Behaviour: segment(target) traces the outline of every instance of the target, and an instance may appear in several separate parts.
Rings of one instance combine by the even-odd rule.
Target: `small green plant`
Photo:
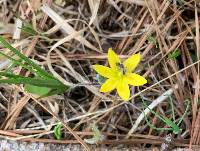
[[[12,57],[2,52],[4,51],[0,51],[0,55],[1,55],[7,58],[13,62],[15,67],[16,66],[20,66],[27,70],[33,74],[33,77],[27,77],[20,75],[13,74],[11,69],[3,71],[0,71],[0,83],[15,84],[24,84],[25,89],[27,92],[35,94],[41,96],[39,97],[44,97],[56,94],[60,94],[68,90],[69,86],[67,86],[62,83],[52,75],[47,72],[35,63],[30,59],[24,55],[19,51],[15,48],[10,45],[1,35],[0,38],[0,44],[4,47],[8,49],[18,57]]]
[[[20,18],[18,19],[21,19],[23,22],[21,29],[22,32],[28,34],[30,36],[36,36],[41,39],[45,39],[46,41],[51,43],[53,40],[47,37],[46,34],[48,33],[42,32],[37,31],[37,29],[34,29],[32,25],[24,20]]]
[[[159,131],[162,130],[172,131],[174,134],[178,134],[182,131],[180,127],[179,126],[188,112],[189,108],[189,100],[187,100],[187,106],[185,111],[183,115],[180,119],[176,125],[175,120],[175,118],[173,106],[172,108],[173,121],[170,119],[164,116],[158,114],[154,111],[148,107],[143,98],[141,98],[143,103],[145,107],[149,109],[152,114],[153,114],[166,124],[169,128],[159,128],[155,127],[152,123],[149,122],[147,117],[144,112],[144,116],[147,123],[151,128]],[[172,105],[173,105],[172,102],[171,98],[169,97],[171,102],[169,103]]]
[[[40,33],[35,30],[34,29],[31,24],[24,22],[23,22],[21,30],[25,33],[29,34],[33,36],[34,36],[38,34]]]
[[[176,60],[179,55],[180,57],[181,53],[180,49],[177,49],[175,50],[171,53],[168,54],[168,58],[171,59]]]
[[[54,135],[57,140],[60,140],[62,135],[61,131],[62,125],[61,123],[57,123],[55,127],[54,128],[53,133],[54,131]]]
[[[158,47],[158,45],[156,41],[156,38],[151,35],[150,34],[147,38],[148,43],[151,43],[155,45],[156,47],[157,49]]]
[[[93,137],[88,139],[84,139],[85,142],[89,144],[93,144],[97,143],[97,142],[102,140],[103,139],[103,135],[102,137],[101,133],[98,128],[95,124],[92,125]]]

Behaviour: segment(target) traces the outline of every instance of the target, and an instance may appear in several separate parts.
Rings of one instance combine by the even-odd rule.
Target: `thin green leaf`
[[[60,82],[56,81],[58,80],[48,79],[36,78],[24,77],[20,77],[18,78],[12,78],[4,79],[0,79],[0,83],[15,84],[28,84],[36,86],[44,87],[55,88],[62,88],[66,86],[64,85]]]
[[[0,54],[4,56],[15,63],[16,64],[28,70],[33,73],[37,71],[35,70],[33,70],[33,68],[29,66],[22,63],[22,60],[20,60],[20,61],[13,58],[1,52],[0,53]]]
[[[149,109],[151,113],[152,113],[164,122],[165,122],[165,120],[163,116],[161,116],[154,111],[155,110],[150,109],[143,99],[142,97],[142,101],[145,107]]]
[[[62,125],[61,123],[57,123],[57,124],[54,128],[54,135],[58,141],[59,140],[60,140],[62,135],[61,131]]]
[[[180,129],[179,125],[180,125],[187,113],[189,109],[189,104],[190,104],[189,100],[186,100],[187,104],[186,110],[185,111],[183,115],[180,119],[177,125],[176,123],[172,121],[168,118],[167,117],[158,115],[158,114],[147,106],[143,99],[144,98],[141,98],[144,105],[144,106],[148,108],[151,112],[152,113],[160,119],[168,126],[171,128],[157,128],[149,122],[146,116],[147,115],[144,115],[148,125],[152,128],[158,130],[172,130],[174,134],[178,134],[183,130],[181,129]]]
[[[44,70],[39,66],[32,61],[32,60],[20,53],[20,51],[19,51],[15,48],[10,45],[1,35],[0,37],[0,41],[2,45],[3,43],[3,46],[7,48],[13,52],[24,61],[31,66],[38,72],[39,76],[47,78],[55,79],[54,77]],[[13,61],[15,61],[14,59]]]
[[[184,118],[187,114],[189,110],[190,104],[189,100],[188,99],[186,100],[187,104],[185,111],[183,115],[179,121],[177,125],[179,126],[183,120]]]
[[[7,48],[17,55],[19,58],[19,60],[14,59],[11,57],[1,52],[0,53],[9,59],[14,62],[14,64],[18,65],[28,70],[34,74],[37,74],[38,77],[31,78],[13,74],[8,72],[0,72],[0,76],[5,78],[1,78],[0,81],[0,83],[15,84],[25,84],[25,89],[29,92],[35,94],[41,95],[43,97],[62,93],[68,89],[69,87],[63,84],[58,80],[50,74],[44,70],[30,59],[22,54],[16,49],[9,44],[4,38],[0,36],[0,43],[4,45],[3,46]]]
[[[0,70],[0,76],[2,76],[10,78],[22,78],[24,77],[20,75],[16,75],[12,73],[8,72],[1,72]]]
[[[172,130],[172,128],[158,128],[155,126],[150,122],[149,121],[145,113],[143,111],[145,120],[146,121],[148,126],[149,126],[153,129],[160,131],[167,130]]]
[[[171,59],[175,60],[177,57],[181,55],[181,53],[180,49],[176,49],[176,50],[169,54],[168,53],[168,58]]]
[[[38,34],[37,31],[35,31],[31,24],[27,23],[23,23],[21,30],[26,33],[30,34],[30,35],[34,36]]]
[[[172,109],[172,113],[173,121],[175,121],[175,115],[173,102],[172,98],[169,94],[168,96],[170,100],[170,104]]]

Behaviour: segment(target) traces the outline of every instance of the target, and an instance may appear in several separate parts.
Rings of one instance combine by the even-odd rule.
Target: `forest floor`
[[[200,0],[66,0],[0,0],[0,129],[1,145],[1,150],[60,150],[94,150],[95,147],[100,147],[96,150],[166,150],[198,150],[200,142],[200,35],[199,27]],[[133,83],[140,86],[129,86],[127,91],[125,86],[109,93],[100,93],[100,87],[106,79],[97,73],[92,65],[97,64],[107,66],[112,65],[108,57],[110,47],[123,61],[135,54],[140,54],[141,58],[137,65],[134,72],[148,80],[146,84]],[[128,101],[124,101],[120,96],[130,91],[130,97]],[[117,69],[124,74],[128,69],[123,64]],[[109,89],[113,86],[111,82]]]

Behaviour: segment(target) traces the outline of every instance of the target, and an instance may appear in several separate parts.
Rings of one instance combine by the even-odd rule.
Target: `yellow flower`
[[[102,85],[100,89],[101,92],[109,92],[115,89],[117,89],[117,91],[119,95],[122,99],[126,101],[128,100],[130,96],[130,92],[129,85],[138,86],[139,86],[143,85],[147,83],[147,80],[143,77],[135,73],[132,73],[133,71],[137,66],[141,59],[140,53],[132,55],[131,57],[127,59],[122,63],[121,61],[114,51],[110,48],[109,47],[108,54],[108,60],[110,67],[111,68],[101,65],[93,65],[94,70],[103,77],[108,78]]]

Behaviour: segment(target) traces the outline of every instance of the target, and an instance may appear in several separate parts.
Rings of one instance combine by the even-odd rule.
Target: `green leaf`
[[[26,84],[25,87],[24,87],[27,92],[41,96],[43,96],[47,94],[51,91],[51,88],[45,87],[41,87],[28,84]]]
[[[61,123],[57,123],[56,127],[55,125],[53,132],[54,130],[54,135],[58,141],[59,140],[60,140],[62,135],[61,131],[62,125]]]
[[[180,49],[177,49],[171,53],[168,54],[168,58],[171,59],[175,60],[177,57],[181,55],[181,53]]]
[[[55,88],[57,89],[52,89],[46,94],[40,97],[45,97],[57,94],[61,94],[67,91],[69,88],[68,86],[63,86],[65,87]]]
[[[22,67],[28,70],[33,73],[37,71],[34,71],[32,67],[28,66],[30,65],[23,64],[21,59],[17,60],[1,52],[0,51],[0,55],[1,55],[7,58],[13,62],[13,63]]]
[[[47,78],[56,79],[53,76],[44,70],[39,66],[36,64],[30,59],[21,53],[17,49],[13,47],[1,36],[0,37],[0,41],[3,46],[7,48],[13,52],[24,61],[28,64],[28,65],[27,65],[24,64],[23,67],[27,66],[27,68],[29,64],[29,66],[31,66],[34,70],[35,68],[35,74],[36,72],[39,76]],[[5,56],[16,63],[18,61],[4,54],[4,56]],[[18,63],[20,62],[17,63],[20,64],[22,67],[22,62]],[[2,52],[1,53],[2,55]]]
[[[45,97],[50,96],[56,94],[61,94],[68,90],[69,88],[69,87],[61,83],[60,81],[52,79],[46,79],[38,77],[30,78],[32,77],[25,77],[18,75],[17,75],[10,73],[4,72],[0,72],[0,77],[1,75],[0,82],[0,83],[15,84],[25,84],[25,90],[30,93],[32,93],[40,96],[41,97]],[[3,77],[5,78],[2,78]]]
[[[9,78],[23,78],[23,76],[12,74],[14,73],[8,72],[0,72],[0,76],[6,77]]]
[[[143,111],[145,119],[148,125],[152,128],[158,130],[172,130],[174,134],[179,134],[182,130],[179,126],[188,112],[189,108],[189,104],[190,104],[189,100],[185,100],[187,101],[187,106],[185,111],[183,115],[180,119],[176,125],[175,121],[173,121],[166,117],[162,115],[160,115],[153,110],[149,108],[145,102],[141,96],[141,98],[143,103],[145,107],[149,109],[152,114],[153,114],[161,120],[168,126],[171,128],[158,128],[156,127],[148,121],[148,120],[145,113]]]
[[[0,38],[0,44],[1,44],[6,48],[7,48],[20,58],[17,60],[5,54],[1,51],[0,50],[0,54],[6,57],[10,60],[13,61],[14,64],[22,67],[28,70],[35,75],[37,76],[35,77],[25,77],[20,75],[16,75],[12,73],[12,70],[8,72],[0,72],[0,83],[15,84],[24,84],[27,91],[28,92],[39,95],[42,97],[49,96],[51,95],[64,93],[67,89],[68,91],[69,86],[67,86],[62,83],[52,75],[47,72],[35,63],[30,59],[24,55],[19,51],[15,48],[10,45],[1,35]]]
[[[52,79],[46,79],[38,78],[22,77],[17,77],[19,78],[14,78],[0,79],[0,83],[16,84],[29,84],[42,87],[57,88],[64,87],[66,86],[62,84],[62,83]]]

